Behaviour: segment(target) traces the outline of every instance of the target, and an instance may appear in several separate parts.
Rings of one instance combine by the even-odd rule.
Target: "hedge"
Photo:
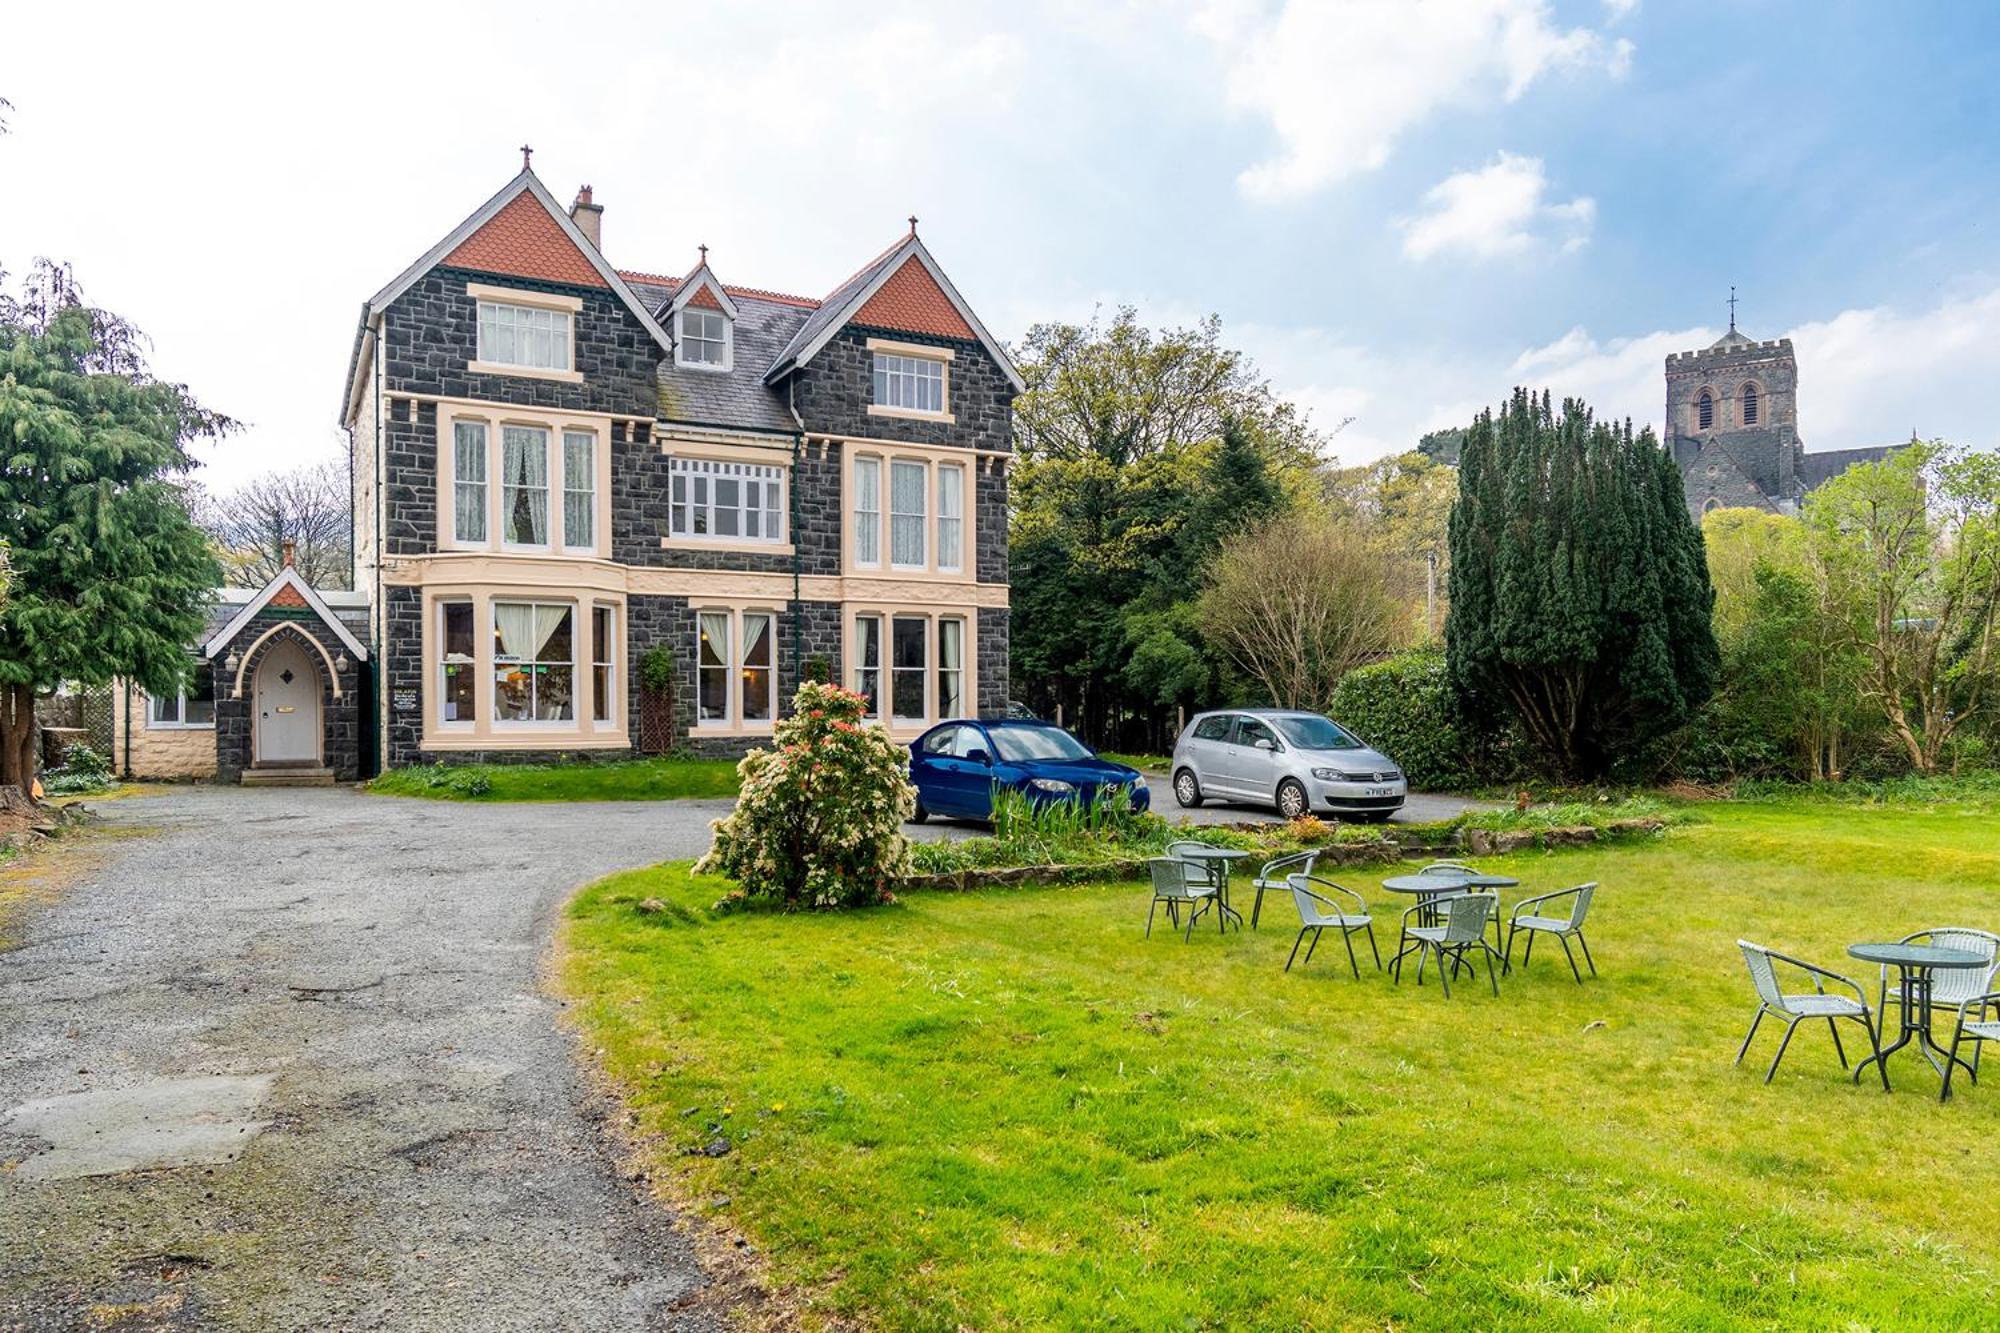
[[[1468,750],[1468,739],[1460,726],[1442,651],[1416,650],[1352,671],[1342,678],[1333,695],[1331,711],[1336,720],[1401,766],[1413,790],[1437,791],[1469,788],[1478,782]]]

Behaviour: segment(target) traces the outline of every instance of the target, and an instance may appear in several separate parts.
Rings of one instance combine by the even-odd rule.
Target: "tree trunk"
[[[13,683],[0,688],[0,787],[17,786],[25,795],[32,795],[38,750],[39,728],[35,717],[33,687],[24,683]]]

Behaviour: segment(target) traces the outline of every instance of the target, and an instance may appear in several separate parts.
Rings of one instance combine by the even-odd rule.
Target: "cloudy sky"
[[[2000,93],[2000,5],[1819,0],[1221,0],[1187,3],[605,5],[406,3],[391,6],[37,5],[9,16],[0,67],[10,133],[0,139],[0,265],[17,274],[42,254],[72,263],[88,294],[151,333],[157,367],[248,427],[207,454],[211,485],[338,452],[337,393],[360,304],[514,173],[523,141],[558,198],[589,181],[605,207],[605,250],[620,267],[680,273],[704,241],[726,281],[821,295],[920,215],[925,238],[998,335],[1128,302],[1156,325],[1216,314],[1283,392],[1307,404],[1350,461],[1393,451],[1526,383],[1585,396],[1604,413],[1658,420],[1664,355],[1717,337],[1733,283],[1745,332],[1797,342],[1802,430],[1810,449],[1884,443],[1918,431],[1990,447],[2000,439]]]

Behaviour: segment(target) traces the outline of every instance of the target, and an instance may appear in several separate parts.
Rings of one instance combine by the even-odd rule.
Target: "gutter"
[[[787,382],[787,407],[797,427],[792,444],[792,464],[788,488],[788,533],[791,537],[792,593],[792,651],[795,688],[803,683],[801,658],[803,643],[801,591],[802,564],[798,525],[799,468],[805,436],[805,426],[795,404],[795,380]]]
[[[383,604],[383,554],[385,549],[386,495],[383,472],[384,460],[383,420],[385,403],[383,388],[383,346],[379,323],[374,338],[375,365],[374,458],[375,521],[374,526],[374,588],[371,599],[373,610],[370,621],[370,673],[375,687],[373,691],[376,716],[373,721],[377,737],[373,776],[386,770],[388,696],[385,687],[382,645],[386,637],[382,631],[387,609]]]

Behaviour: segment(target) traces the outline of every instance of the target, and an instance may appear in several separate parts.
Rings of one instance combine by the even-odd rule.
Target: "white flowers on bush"
[[[741,791],[735,811],[714,823],[712,849],[694,866],[695,873],[719,873],[735,881],[748,896],[776,898],[786,905],[825,908],[879,903],[888,899],[892,882],[908,871],[909,851],[901,826],[914,813],[915,791],[908,778],[909,754],[880,728],[865,724],[865,698],[838,686],[808,681],[797,691],[792,715],[775,725],[772,748],[752,750],[740,763]]]

